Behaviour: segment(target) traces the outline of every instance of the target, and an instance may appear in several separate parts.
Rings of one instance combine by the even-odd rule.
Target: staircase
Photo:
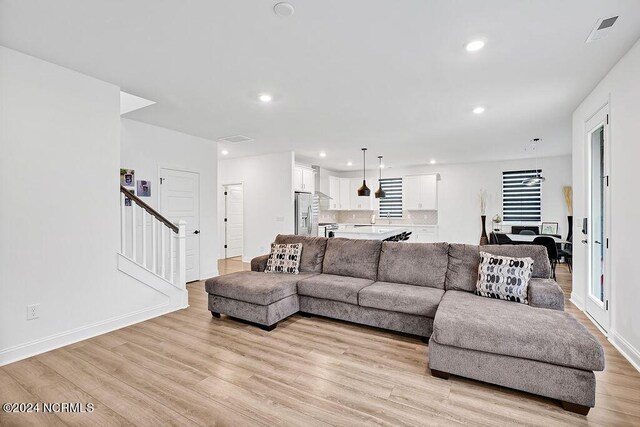
[[[169,298],[169,304],[177,308],[186,308],[188,304],[188,296],[186,288],[186,222],[181,220],[174,224],[138,197],[124,187],[120,186],[121,247],[118,256],[118,266],[119,270],[146,285],[165,295]]]

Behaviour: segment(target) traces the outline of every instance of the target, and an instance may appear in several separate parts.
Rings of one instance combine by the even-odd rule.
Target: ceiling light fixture
[[[260,94],[259,96],[259,100],[264,103],[267,103],[272,101],[272,96],[268,94],[264,93],[266,94]]]
[[[375,193],[375,198],[382,198],[386,197],[386,193],[383,190],[381,186],[381,179],[382,168],[383,170],[384,166],[382,163],[383,156],[378,156],[379,162],[379,187],[378,189]]]
[[[323,158],[326,157],[326,152],[322,151],[323,152],[320,152],[319,156]]]
[[[221,153],[223,155],[228,155],[229,153],[229,151],[227,150],[222,150]]]
[[[347,164],[347,166],[352,166],[353,164],[353,162],[352,161],[348,161]]]
[[[363,156],[363,183],[361,187],[357,190],[357,195],[362,197],[363,196],[370,196],[370,189],[367,187],[366,182],[366,154],[367,148],[362,148]]]
[[[473,113],[476,114],[481,114],[485,112],[485,107],[480,106],[473,108]]]
[[[481,50],[485,45],[486,44],[484,40],[473,40],[465,45],[465,49],[469,52],[475,52]]]
[[[522,182],[523,185],[530,186],[538,185],[544,182],[547,179],[541,175],[541,169],[538,169],[538,158],[536,155],[535,160],[535,170],[536,176],[529,178],[524,179]],[[535,138],[531,140],[531,149],[535,154],[538,144],[541,142],[540,138]]]
[[[294,14],[295,10],[293,6],[289,3],[283,2],[279,2],[281,3],[276,3],[273,8],[274,13],[279,16],[284,17],[288,17]]]
[[[436,164],[436,160],[435,159],[431,159],[429,163],[433,165],[434,164]]]

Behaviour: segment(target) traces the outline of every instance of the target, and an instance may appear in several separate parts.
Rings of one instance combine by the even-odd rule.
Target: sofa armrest
[[[530,280],[528,287],[528,293],[529,305],[533,307],[553,309],[563,311],[564,309],[564,293],[558,284],[552,279],[546,279],[534,278]]]
[[[267,262],[268,259],[270,255],[263,255],[256,257],[251,260],[251,271],[260,272],[264,272],[266,268]]]

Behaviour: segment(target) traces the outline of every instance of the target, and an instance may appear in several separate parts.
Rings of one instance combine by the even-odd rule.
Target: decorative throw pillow
[[[302,243],[292,244],[281,244],[271,243],[271,252],[266,264],[265,273],[275,273],[298,274],[302,248]]]
[[[481,296],[500,299],[528,304],[527,293],[529,281],[532,277],[533,265],[533,259],[528,257],[524,258],[515,258],[490,254],[481,251],[478,275],[478,280],[476,286],[476,293]]]

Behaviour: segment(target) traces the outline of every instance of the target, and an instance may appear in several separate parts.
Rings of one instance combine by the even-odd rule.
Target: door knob
[[[581,242],[585,244],[589,242],[585,239],[581,241]]]
[[[200,231],[199,230],[195,230],[194,233],[194,234],[198,235],[196,234],[200,234]]]

